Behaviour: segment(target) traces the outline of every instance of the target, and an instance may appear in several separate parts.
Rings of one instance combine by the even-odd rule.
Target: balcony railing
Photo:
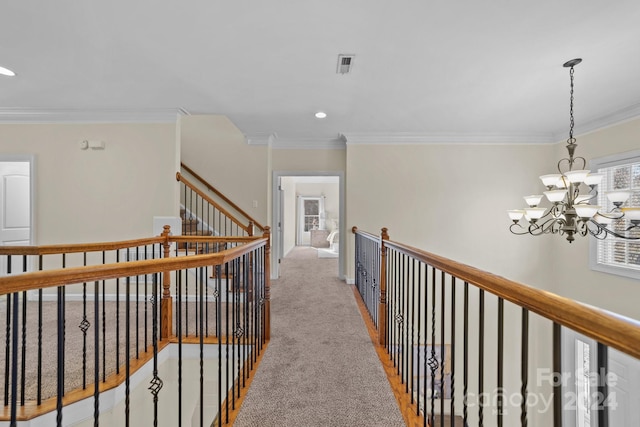
[[[45,424],[63,426],[88,417],[86,424],[138,425],[141,419],[156,425],[211,425],[215,419],[217,426],[231,422],[245,387],[269,339],[269,229],[260,237],[172,236],[166,226],[164,233],[157,237],[123,242],[35,247],[0,246],[0,293],[4,300],[0,305],[5,324],[0,330],[4,351],[0,351],[4,411],[0,417],[11,425],[38,417],[49,417]]]
[[[479,270],[391,240],[384,228],[379,237],[355,228],[355,285],[378,336],[377,340],[383,348],[388,372],[392,371],[400,393],[399,401],[408,425],[445,426],[445,416],[449,419],[446,425],[468,425],[527,426],[535,411],[535,425],[552,425],[560,427],[567,410],[573,411],[573,418],[597,418],[600,426],[606,426],[615,411],[624,411],[622,400],[616,401],[614,385],[608,381],[613,373],[608,362],[612,354],[622,354],[637,362],[640,357],[640,326],[638,322]],[[571,353],[563,355],[567,334],[572,334]],[[574,371],[568,369],[566,361],[575,362]]]

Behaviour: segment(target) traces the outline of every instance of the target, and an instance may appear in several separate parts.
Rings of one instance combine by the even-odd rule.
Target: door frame
[[[29,236],[29,245],[34,245],[36,233],[35,226],[35,191],[36,189],[35,184],[36,180],[35,163],[36,160],[34,155],[6,154],[0,153],[0,162],[29,162],[29,186],[30,196],[29,229],[30,227]],[[4,208],[2,204],[2,200],[0,200],[0,208]]]
[[[282,228],[282,191],[280,191],[280,178],[285,177],[331,176],[338,177],[339,199],[339,231],[340,235],[338,244],[339,248],[338,265],[338,277],[341,281],[345,279],[345,254],[346,228],[345,223],[346,217],[345,188],[345,175],[344,171],[278,171],[274,170],[272,173],[272,208],[273,228],[272,237],[272,249],[271,253],[276,256],[271,256],[271,278],[276,280],[279,276],[279,263],[280,259],[283,255]]]

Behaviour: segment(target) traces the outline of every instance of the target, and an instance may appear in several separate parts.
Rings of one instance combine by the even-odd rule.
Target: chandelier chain
[[[570,68],[570,124],[568,144],[574,144],[576,140],[573,136],[574,122],[573,106],[574,96],[574,68],[572,65]]]

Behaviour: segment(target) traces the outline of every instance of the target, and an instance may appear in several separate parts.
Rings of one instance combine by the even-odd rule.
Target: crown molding
[[[627,107],[623,108],[589,121],[576,125],[576,136],[587,134],[626,122],[640,118],[640,102]],[[561,141],[566,140],[568,131],[566,130],[554,134],[556,141]]]
[[[340,136],[336,138],[276,138],[271,145],[272,149],[316,149],[320,150],[335,149],[346,149],[345,140]]]
[[[245,135],[245,140],[248,145],[261,146],[268,146],[272,144],[275,138],[277,138],[277,133],[257,133],[250,135]]]
[[[10,124],[49,123],[175,123],[180,115],[190,115],[186,110],[179,108],[135,109],[34,109],[27,108],[23,109],[0,109],[0,123]]]
[[[486,133],[482,134],[440,133],[388,133],[384,134],[374,133],[346,133],[341,135],[347,145],[368,144],[372,145],[383,144],[499,144],[549,144],[557,142],[552,134],[490,134]]]
[[[273,149],[316,149],[320,150],[333,149],[346,149],[345,140],[341,135],[336,138],[295,138],[291,137],[283,138],[279,137],[276,133],[256,133],[258,134],[245,135],[245,140],[248,145],[264,146],[268,145]]]

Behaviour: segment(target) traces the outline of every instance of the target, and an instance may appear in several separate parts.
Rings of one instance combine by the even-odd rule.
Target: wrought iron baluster
[[[185,320],[184,324],[185,332],[185,337],[188,337],[189,333],[189,318],[188,313],[189,315],[189,272],[187,268],[185,271],[185,281],[184,279],[185,285],[185,301],[184,305],[185,315]],[[185,256],[189,256],[189,249],[190,243],[185,243]]]
[[[225,325],[226,332],[225,333],[226,340],[225,347],[225,358],[226,362],[225,371],[225,375],[226,385],[225,390],[229,390],[229,386],[230,368],[229,364],[230,356],[229,340],[230,334],[230,312],[229,308],[230,294],[230,289],[229,278],[233,271],[230,274],[229,267],[230,263],[226,263],[225,266],[225,316],[226,320]],[[228,424],[229,421],[229,401],[226,399],[225,410],[225,419]],[[233,264],[231,264],[231,269],[233,268]]]
[[[553,344],[553,372],[557,373],[562,372],[562,350],[561,329],[561,325],[555,322],[554,321],[552,334]],[[562,399],[562,381],[554,381],[553,386],[553,395],[554,427],[562,427],[562,408],[563,404]]]
[[[609,394],[608,385],[609,381],[607,379],[609,374],[608,353],[608,347],[604,344],[597,342],[597,374],[599,379],[597,387],[597,396],[598,403],[597,405],[598,427],[609,427],[609,417],[608,413],[609,409]]]
[[[451,276],[451,309],[450,322],[451,320],[450,333],[451,340],[450,347],[450,362],[451,388],[450,393],[451,399],[450,403],[451,427],[455,426],[455,374],[455,365],[456,331],[456,276]]]
[[[178,425],[182,425],[183,393],[183,340],[182,295],[182,281],[183,273],[177,270],[176,275],[176,312],[177,316],[176,321],[176,333],[178,340],[178,416]],[[186,275],[186,270],[184,272]]]
[[[19,293],[16,292],[8,296],[7,299],[13,299],[13,305],[14,309],[12,314],[11,357],[11,425],[16,426],[17,408],[18,370],[18,341],[19,333],[18,329],[19,313],[18,309],[19,303]]]
[[[463,425],[468,427],[468,369],[469,357],[468,359],[469,351],[468,326],[469,320],[469,284],[465,280],[464,287],[464,301],[463,336],[463,358],[464,362],[463,367]]]
[[[402,305],[401,336],[403,351],[401,362],[402,363],[401,376],[401,380],[405,385],[405,393],[408,393],[408,381],[407,374],[409,349],[408,344],[408,335],[409,331],[408,322],[408,307],[409,291],[407,285],[407,265],[406,267],[407,257],[404,253],[401,257],[401,303]]]
[[[106,282],[104,279],[102,282],[102,362],[103,366],[102,379],[103,382],[106,382]],[[103,264],[106,264],[106,254],[103,250],[102,255],[102,260]],[[96,347],[97,352],[98,347]]]
[[[440,330],[440,383],[439,393],[440,395],[440,411],[441,427],[444,427],[444,416],[445,392],[444,388],[445,384],[445,367],[446,363],[445,354],[445,337],[446,303],[445,305],[446,297],[446,275],[443,270],[441,273],[441,285]]]
[[[130,367],[131,345],[130,346],[131,333],[130,329],[131,323],[130,287],[130,277],[126,277],[125,282],[126,293],[125,300],[126,311],[125,314],[125,425],[129,427],[130,423],[130,381],[131,371]],[[129,253],[127,248],[127,261],[129,258]]]
[[[26,371],[27,335],[27,292],[23,290],[22,297],[22,342],[21,375],[21,406],[25,406],[25,393]],[[25,274],[28,270],[27,256],[23,254],[22,258],[23,262],[23,266],[22,270]]]
[[[220,427],[222,424],[222,400],[223,402],[222,393],[222,341],[221,337],[222,333],[222,322],[221,281],[221,276],[222,270],[221,265],[215,265],[216,273],[216,287],[215,292],[217,293],[216,298],[216,303],[217,307],[216,314],[216,334],[218,338],[218,418]]]
[[[416,284],[415,280],[416,276],[416,259],[412,257],[411,268],[411,295],[408,314],[408,320],[409,318],[411,323],[410,344],[410,358],[408,357],[408,390],[410,393],[410,400],[412,405],[414,402],[414,393],[415,389],[414,372],[413,367],[415,363],[413,361],[415,357],[414,336],[415,338],[415,288]]]
[[[503,427],[504,393],[503,385],[504,383],[504,301],[502,298],[498,298],[498,329],[497,333],[498,337],[497,362],[497,387],[498,385],[497,394],[497,421],[498,427]]]
[[[194,282],[195,290],[194,297],[195,301],[194,308],[194,318],[195,322],[194,333],[196,337],[198,337],[201,329],[199,324],[200,318],[198,313],[200,306],[200,299],[199,286],[201,283],[202,279],[201,275],[202,271],[200,268],[195,268],[195,278]],[[200,253],[199,250],[199,244],[200,243],[196,242],[195,253],[196,255]]]
[[[527,417],[528,377],[528,331],[529,329],[528,324],[529,314],[528,309],[522,308],[522,313],[521,346],[521,400],[522,398],[521,407],[521,427],[527,427],[528,421]]]
[[[420,415],[421,401],[424,406],[426,395],[421,400],[420,381],[421,377],[425,383],[426,381],[426,374],[421,371],[422,364],[420,363],[421,353],[420,348],[424,346],[425,350],[427,346],[422,344],[421,330],[421,326],[423,322],[422,315],[422,300],[421,296],[422,290],[422,269],[423,263],[419,261],[417,265],[417,312],[416,316],[417,320],[417,350],[415,354],[416,361],[414,363],[417,369],[417,376],[418,380],[415,387],[417,399],[416,404],[416,416]],[[426,426],[427,419],[426,412],[423,412],[423,416],[424,426]]]
[[[425,334],[424,341],[425,342],[422,359],[423,371],[423,405],[424,427],[427,427],[429,421],[429,417],[427,395],[428,390],[427,383],[427,377],[428,359],[427,355],[428,349],[428,317],[429,295],[429,268],[427,264],[424,264],[424,306],[423,321],[425,329],[424,334]]]
[[[431,339],[429,365],[431,376],[431,391],[430,414],[430,425],[435,426],[435,378],[436,372],[439,366],[435,351],[436,331],[436,271],[435,267],[431,267],[431,293],[432,297],[431,312]]]
[[[152,307],[152,326],[153,330],[152,333],[153,355],[153,376],[148,389],[150,390],[153,396],[154,412],[153,421],[154,427],[157,427],[158,423],[158,395],[163,386],[163,381],[159,378],[158,373],[158,312],[156,308],[159,304],[157,304],[158,296],[158,273],[153,273],[153,284],[151,305]]]
[[[483,427],[484,405],[484,291],[479,288],[479,348],[478,371],[478,413],[479,421],[478,426]]]
[[[82,331],[83,335],[83,343],[82,366],[82,376],[83,374],[82,386],[83,390],[86,389],[87,377],[86,379],[87,361],[87,332],[90,326],[90,324],[87,318],[86,304],[87,302],[87,284],[85,281],[83,284],[83,316],[81,321],[78,327]],[[83,265],[87,267],[87,252],[83,252]]]
[[[116,302],[116,337],[115,335],[116,341],[115,345],[116,347],[115,355],[116,353],[116,374],[120,374],[120,278],[116,278],[116,296],[115,294]],[[120,263],[120,250],[116,250],[116,263]]]
[[[205,333],[206,337],[209,337],[209,286],[208,286],[210,278],[209,273],[209,267],[204,269],[205,278],[204,282],[205,292],[205,314],[204,319],[205,317]],[[205,253],[210,253],[210,244],[207,242],[205,245]]]
[[[25,392],[26,370],[27,327],[27,292],[23,290],[22,295],[22,324],[21,335],[22,339],[21,352],[21,373],[20,377],[21,385],[20,406],[25,406]]]
[[[42,402],[42,350],[43,346],[42,343],[43,331],[42,327],[43,323],[43,293],[42,289],[38,289],[38,334],[37,367],[37,405],[40,405]],[[39,255],[38,268],[41,271],[43,268],[43,260],[42,255]]]
[[[100,369],[100,354],[99,350],[100,346],[100,332],[99,328],[100,322],[99,281],[95,281],[94,286],[94,426],[97,427],[99,423],[99,403],[100,393],[99,389]]]
[[[198,304],[196,306],[200,305],[199,332],[199,365],[200,370],[199,375],[200,382],[199,387],[199,394],[200,409],[199,413],[200,417],[200,426],[204,427],[204,333],[203,335],[204,329],[203,309],[204,301],[203,299],[204,295],[203,290],[204,284],[205,267],[199,267],[196,272],[200,271],[200,291]],[[198,288],[197,283],[196,284],[196,293]],[[196,309],[196,317],[198,316],[198,312]]]
[[[64,389],[64,360],[65,356],[64,345],[64,306],[63,302],[64,296],[64,288],[61,286],[58,287],[57,302],[57,386],[56,407],[57,413],[56,420],[57,426],[62,427],[62,417]]]
[[[12,297],[6,297],[6,318],[5,341],[5,364],[4,387],[4,405],[8,407],[9,403],[10,371],[11,350],[11,336],[12,314]],[[8,259],[8,274],[11,274],[11,257],[9,254]]]
[[[388,273],[387,289],[389,290],[389,314],[388,319],[389,341],[387,344],[389,357],[393,362],[393,367],[397,366],[395,356],[397,352],[396,343],[396,328],[395,319],[397,307],[397,281],[395,280],[397,263],[396,265],[396,252],[391,250],[388,259],[390,263],[390,267]]]

